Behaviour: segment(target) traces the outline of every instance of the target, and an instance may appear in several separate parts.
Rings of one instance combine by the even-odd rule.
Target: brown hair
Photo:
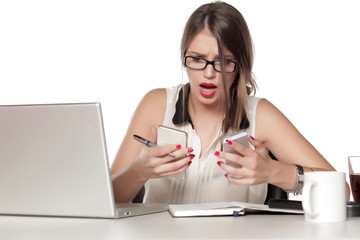
[[[230,89],[226,86],[225,73],[221,73],[225,91],[226,103],[226,109],[225,118],[223,122],[223,129],[225,133],[230,129],[238,130],[249,128],[249,122],[244,107],[247,96],[256,91],[256,83],[252,74],[253,58],[253,46],[251,36],[245,20],[240,12],[232,6],[223,2],[217,1],[217,2],[205,4],[199,7],[189,18],[185,27],[181,44],[181,49],[182,57],[184,57],[190,42],[195,35],[200,31],[206,28],[212,32],[216,39],[218,44],[220,60],[224,65],[224,58],[223,49],[226,48],[233,54],[238,65],[236,77]]]

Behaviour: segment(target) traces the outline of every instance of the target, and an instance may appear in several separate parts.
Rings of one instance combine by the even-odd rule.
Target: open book
[[[188,204],[177,204],[169,205],[169,212],[175,217],[180,217],[203,216],[227,216],[225,215],[238,216],[245,215],[247,210],[269,212],[287,213],[300,214],[304,214],[303,210],[292,209],[278,208],[271,208],[267,205],[261,204],[257,204],[241,202],[216,202],[214,203]]]

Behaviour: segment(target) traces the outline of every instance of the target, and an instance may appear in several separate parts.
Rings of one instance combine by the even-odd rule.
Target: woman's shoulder
[[[156,88],[158,89],[154,89],[148,92],[144,95],[143,100],[152,101],[162,101],[166,100],[166,92],[167,92],[165,88]]]
[[[283,117],[283,115],[279,109],[268,100],[264,98],[260,98],[258,101],[256,109],[256,115],[257,115],[259,119],[265,120],[265,118],[267,122],[275,121],[279,119],[279,117]]]
[[[142,99],[137,109],[141,109],[141,111],[151,112],[152,111],[156,111],[153,113],[157,113],[160,111],[165,108],[166,104],[167,95],[166,90],[165,88],[157,88],[159,89],[154,89],[146,93]]]
[[[277,110],[277,109],[270,101],[265,98],[262,98],[254,96],[248,96],[246,104],[246,107],[250,108],[254,108],[257,110],[255,111]]]
[[[263,136],[265,131],[266,132],[271,132],[270,129],[272,130],[277,129],[291,129],[291,123],[286,117],[276,106],[266,99],[261,99],[258,104],[256,114],[257,118],[256,123],[259,134],[263,139],[268,139],[268,137]]]
[[[142,128],[145,132],[145,128],[147,132],[153,126],[159,125],[162,121],[165,114],[166,104],[166,89],[155,89],[146,93],[138,105],[135,111],[131,120],[129,129],[136,129],[140,134]]]
[[[257,107],[257,111],[261,113],[266,113],[277,112],[279,111],[271,102],[264,98],[260,98],[262,99],[259,99],[259,101],[257,105],[258,105]]]
[[[157,115],[156,116],[157,120],[162,121],[163,121],[165,114],[167,108],[168,102],[173,102],[175,97],[177,96],[178,90],[180,87],[180,85],[170,88],[160,88],[154,89],[146,93],[140,103],[137,109],[137,112],[141,113],[142,117],[145,114],[153,116]]]

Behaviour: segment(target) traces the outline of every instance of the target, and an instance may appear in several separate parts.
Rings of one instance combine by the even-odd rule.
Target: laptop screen
[[[84,103],[80,104],[55,104],[0,106],[0,214],[72,216],[93,217],[112,217],[114,213],[114,203],[108,163],[101,108],[100,103]]]

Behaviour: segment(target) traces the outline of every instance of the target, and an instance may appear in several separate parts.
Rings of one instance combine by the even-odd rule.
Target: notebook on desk
[[[126,204],[115,205],[108,160],[101,108],[100,103],[83,103],[81,104],[53,104],[0,106],[0,214],[7,215],[26,215],[78,217],[115,218],[126,217],[164,211],[169,207],[165,205]]]
[[[169,211],[173,217],[178,217],[211,216],[244,216],[247,212],[268,213],[275,213],[298,214],[304,214],[303,210],[299,209],[279,208],[271,208],[267,205],[242,202],[215,202],[211,203],[187,204],[179,204],[169,205]]]

